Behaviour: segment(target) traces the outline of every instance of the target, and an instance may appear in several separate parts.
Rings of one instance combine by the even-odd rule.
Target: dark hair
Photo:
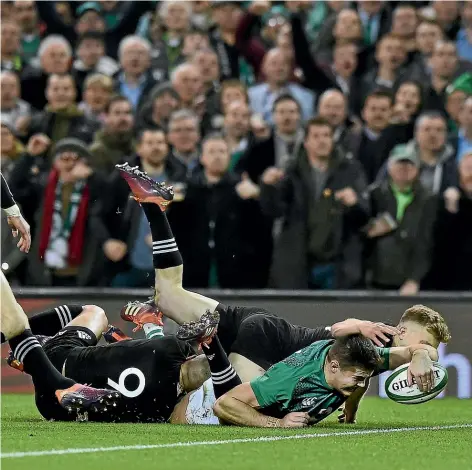
[[[81,34],[78,38],[77,43],[77,47],[79,47],[82,42],[89,39],[99,41],[104,44],[105,42],[105,38],[104,34],[97,31],[88,31]]]
[[[287,93],[284,93],[280,95],[274,100],[272,107],[272,111],[275,112],[275,110],[278,105],[279,104],[283,102],[289,101],[294,102],[297,106],[299,112],[301,113],[301,106],[299,102],[291,95]]]
[[[329,127],[330,130],[333,131],[333,129],[331,125],[325,118],[321,117],[316,117],[312,118],[306,123],[305,130],[305,134],[307,137],[311,128],[312,127]]]
[[[108,114],[110,111],[113,104],[119,102],[125,102],[130,103],[128,99],[122,95],[116,94],[111,97],[108,103],[105,108],[105,112]]]
[[[202,140],[201,144],[201,148],[203,148],[206,143],[206,142],[211,141],[218,140],[223,141],[226,143],[227,143],[225,138],[223,134],[222,133],[214,132],[209,134]]]
[[[363,103],[363,107],[366,105],[367,101],[371,98],[385,98],[389,99],[392,104],[394,100],[394,99],[393,95],[390,90],[382,88],[377,88],[367,94],[365,98]]]
[[[329,360],[338,360],[341,369],[344,369],[352,367],[360,367],[369,371],[373,370],[380,365],[381,359],[372,341],[360,335],[352,335],[336,339],[328,354]]]
[[[141,143],[145,133],[147,132],[156,133],[156,132],[163,133],[167,143],[167,135],[164,129],[160,127],[153,128],[149,127],[145,127],[141,129],[136,133],[136,143],[139,144]]]

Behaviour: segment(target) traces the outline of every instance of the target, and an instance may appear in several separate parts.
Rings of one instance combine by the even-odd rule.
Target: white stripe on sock
[[[61,324],[61,328],[64,328],[65,325],[64,320],[63,312],[61,308],[60,307],[56,307],[55,310],[59,318]]]
[[[25,358],[29,352],[36,348],[41,348],[41,345],[36,341],[37,342],[33,343],[27,347],[27,348],[17,359],[19,362],[24,363]]]
[[[180,250],[176,247],[174,248],[173,248],[165,250],[153,251],[153,255],[157,254],[161,254],[171,252],[175,252]]]
[[[163,249],[173,247],[177,247],[176,242],[172,242],[170,243],[164,244],[157,246],[153,247],[154,250]]]
[[[225,374],[224,375],[216,376],[212,374],[211,373],[212,380],[222,381],[227,379],[235,373],[234,369],[233,368]]]
[[[233,372],[230,376],[223,379],[218,380],[212,377],[212,381],[214,384],[219,385],[226,383],[233,379],[233,378],[237,376],[236,371],[233,370]]]
[[[68,324],[71,320],[72,322],[72,315],[68,306],[66,305],[64,305],[63,308],[64,308],[67,321]]]
[[[232,365],[230,364],[227,368],[220,372],[211,373],[212,376],[214,376],[218,377],[224,375],[225,375],[232,369]]]
[[[20,343],[17,347],[14,352],[14,356],[18,359],[19,359],[19,357],[23,355],[23,353],[30,345],[36,343],[40,344],[39,343],[35,337],[28,337]]]
[[[155,246],[167,243],[174,242],[175,242],[175,238],[170,238],[172,239],[168,239],[159,241],[153,241],[153,246]]]

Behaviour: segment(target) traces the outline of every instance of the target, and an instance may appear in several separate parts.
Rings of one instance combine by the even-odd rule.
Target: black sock
[[[83,307],[79,305],[62,305],[40,313],[30,318],[29,323],[32,331],[34,335],[54,336],[71,321],[81,313],[82,313]]]
[[[171,229],[166,216],[156,204],[144,203],[142,207],[150,225],[153,242],[153,264],[155,269],[164,269],[176,266],[182,265],[183,261]]]
[[[52,364],[36,338],[30,330],[25,330],[23,333],[9,340],[10,346],[16,359],[23,363],[25,372],[31,375],[36,391],[41,393],[54,392],[55,390],[68,388],[75,384],[74,381],[63,376]]]
[[[5,343],[6,342],[6,338],[3,333],[0,333],[1,335],[1,344]]]
[[[202,349],[209,363],[214,391],[216,399],[220,397],[238,385],[243,383],[233,368],[217,336],[215,336],[209,345],[203,345]]]

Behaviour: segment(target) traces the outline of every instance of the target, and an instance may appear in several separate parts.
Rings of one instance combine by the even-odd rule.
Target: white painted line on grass
[[[211,441],[180,442],[161,444],[120,446],[106,447],[57,449],[42,451],[18,452],[6,453],[0,454],[0,458],[17,458],[59,455],[79,454],[128,450],[139,450],[204,446],[212,446],[230,444],[270,442],[288,440],[312,439],[331,437],[353,436],[375,434],[382,434],[427,431],[434,431],[467,428],[472,428],[472,423],[468,424],[416,427],[393,428],[337,432],[316,433],[281,436],[269,436],[257,438],[247,438],[227,440]]]

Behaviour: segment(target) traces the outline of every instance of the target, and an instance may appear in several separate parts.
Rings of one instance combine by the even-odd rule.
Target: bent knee
[[[84,305],[83,308],[81,315],[87,315],[93,317],[94,320],[101,323],[102,324],[104,329],[107,327],[109,322],[106,314],[103,308],[100,307],[96,305]]]

